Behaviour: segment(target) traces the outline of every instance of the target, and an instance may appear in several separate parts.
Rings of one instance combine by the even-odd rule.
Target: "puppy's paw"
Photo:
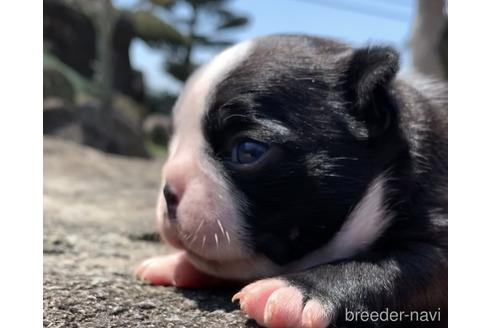
[[[150,258],[141,263],[135,270],[135,275],[137,278],[155,285],[163,285],[194,288],[216,286],[221,283],[220,279],[211,276],[196,269],[189,261],[185,252],[179,252],[170,255]]]
[[[235,295],[233,297],[233,301],[239,300],[241,308],[250,317],[257,321],[260,325],[273,328],[278,327],[322,328],[327,327],[331,319],[321,303],[314,299],[309,299],[304,305],[304,300],[302,292],[298,288],[289,285],[286,281],[275,278],[271,278],[257,281],[248,285]]]

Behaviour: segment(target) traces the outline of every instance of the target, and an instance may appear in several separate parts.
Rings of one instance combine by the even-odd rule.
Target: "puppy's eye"
[[[230,159],[232,163],[239,164],[252,164],[260,160],[265,154],[268,151],[269,147],[267,144],[257,141],[251,139],[247,139],[235,144],[231,151],[231,155]]]

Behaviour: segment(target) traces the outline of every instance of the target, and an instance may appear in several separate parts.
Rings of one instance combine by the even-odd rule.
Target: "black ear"
[[[389,86],[399,69],[399,55],[397,51],[390,47],[368,47],[355,50],[351,57],[346,74],[347,88],[353,113],[357,119],[365,122],[371,135],[378,135],[383,132],[389,126],[395,109],[391,101]]]

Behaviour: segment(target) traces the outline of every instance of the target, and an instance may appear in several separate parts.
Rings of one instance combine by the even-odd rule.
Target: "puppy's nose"
[[[171,185],[167,183],[164,188],[163,191],[164,196],[166,201],[168,213],[168,217],[171,219],[176,219],[176,215],[177,207],[179,203],[179,196],[176,191]]]

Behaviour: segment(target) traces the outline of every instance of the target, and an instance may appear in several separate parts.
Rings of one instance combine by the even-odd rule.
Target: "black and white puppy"
[[[173,255],[147,260],[137,268],[137,276],[152,283],[194,287],[221,283],[218,278],[252,282],[234,296],[246,313],[260,324],[268,327],[383,326],[419,325],[408,318],[411,311],[439,311],[439,320],[426,320],[425,326],[445,326],[447,309],[447,89],[442,86],[408,81],[397,77],[399,55],[390,47],[353,48],[331,40],[300,35],[275,35],[241,43],[223,52],[193,75],[187,83],[174,108],[174,134],[170,143],[168,159],[163,168],[163,181],[157,209],[159,227],[166,241],[182,251]],[[398,320],[371,317],[370,321],[356,315],[371,312],[399,311]]]

